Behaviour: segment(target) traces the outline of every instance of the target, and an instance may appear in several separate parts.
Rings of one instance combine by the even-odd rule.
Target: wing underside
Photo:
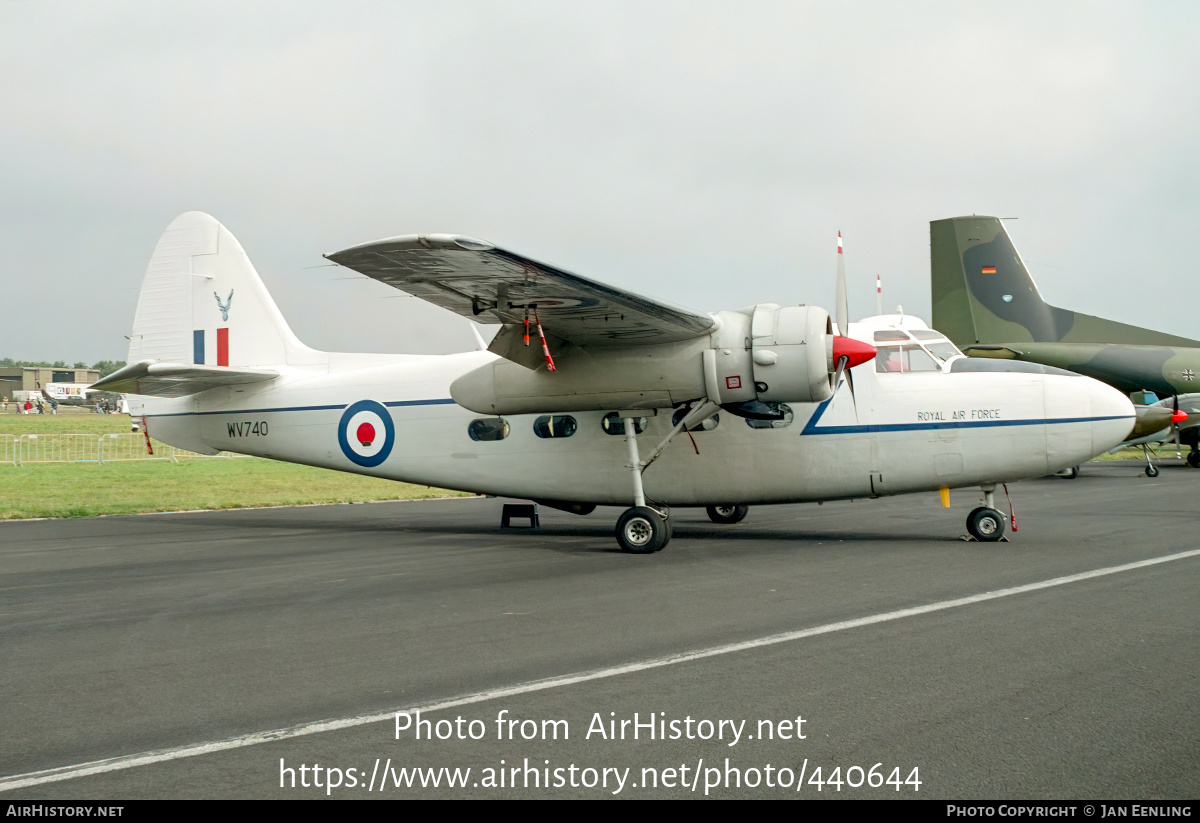
[[[667,343],[691,339],[709,331],[714,325],[713,317],[608,286],[523,257],[475,239],[452,235],[412,235],[373,242],[327,255],[328,259],[480,323],[523,326],[526,317],[539,319],[547,333],[580,347]]]

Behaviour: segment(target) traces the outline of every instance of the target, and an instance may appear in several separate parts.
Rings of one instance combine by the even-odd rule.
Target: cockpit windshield
[[[878,346],[875,360],[877,373],[904,373],[918,371],[939,371],[939,366],[932,356],[917,344],[899,346]]]
[[[900,373],[922,371],[939,371],[940,364],[962,354],[953,343],[937,331],[925,329],[887,329],[874,332],[874,339],[877,348],[876,371],[882,373]]]

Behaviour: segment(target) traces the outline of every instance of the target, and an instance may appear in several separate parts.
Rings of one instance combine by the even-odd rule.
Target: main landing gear
[[[616,538],[622,549],[630,553],[647,554],[661,550],[670,540],[673,530],[669,508],[648,506],[642,483],[642,474],[647,467],[658,458],[669,443],[678,433],[697,424],[716,412],[720,406],[705,399],[694,406],[676,425],[644,462],[639,457],[635,419],[645,412],[631,411],[618,412],[624,424],[627,447],[628,461],[627,467],[631,472],[634,506],[623,513],[618,520],[615,532]]]
[[[742,504],[723,504],[707,506],[706,511],[709,518],[712,522],[719,524],[733,524],[739,522],[745,518],[748,514],[749,506]]]
[[[616,528],[616,537],[623,550],[631,553],[648,554],[661,550],[669,540],[673,531],[671,520],[656,510],[647,506],[636,506],[625,511],[618,520]]]
[[[984,494],[984,506],[977,507],[969,514],[966,523],[968,532],[976,540],[982,542],[994,542],[999,541],[1003,538],[1005,529],[1005,518],[1003,514],[994,508],[994,497],[995,485],[982,487]]]

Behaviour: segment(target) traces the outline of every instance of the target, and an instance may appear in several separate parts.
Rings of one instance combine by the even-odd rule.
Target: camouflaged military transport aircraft
[[[1001,221],[997,217],[966,216],[930,222],[931,260],[932,324],[971,357],[1013,359],[1057,367],[1099,379],[1127,393],[1150,391],[1161,399],[1150,407],[1138,407],[1139,424],[1130,442],[1167,439],[1171,434],[1172,412],[1178,410],[1188,414],[1185,420],[1176,420],[1180,442],[1191,447],[1186,461],[1193,467],[1200,466],[1200,341],[1137,327],[1050,306],[1043,299]],[[1158,473],[1150,463],[1147,473]]]
[[[1006,519],[993,505],[995,485],[1076,465],[1126,439],[1135,417],[1124,394],[1089,378],[1020,362],[986,370],[918,321],[884,318],[850,327],[844,298],[838,300],[839,336],[822,308],[760,304],[743,310],[700,313],[606,286],[464,236],[414,235],[381,240],[328,255],[329,259],[473,320],[502,326],[488,349],[449,355],[345,354],[312,350],[294,337],[236,239],[211,216],[192,211],[171,223],[150,259],[136,312],[127,366],[93,387],[141,395],[131,410],[159,440],[204,454],[224,450],[451,489],[532,499],[584,515],[599,505],[630,506],[617,521],[616,538],[625,550],[643,554],[661,549],[673,533],[669,506],[706,507],[712,520],[731,524],[745,517],[749,505],[841,499],[940,490],[946,506],[950,487],[979,486],[985,502],[968,516],[968,530],[980,540],[999,540]],[[639,434],[658,444],[646,457],[639,449]],[[838,295],[846,294],[840,254]]]

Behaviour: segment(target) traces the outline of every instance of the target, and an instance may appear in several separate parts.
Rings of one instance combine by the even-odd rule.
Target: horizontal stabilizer
[[[269,381],[279,376],[279,372],[271,369],[251,369],[146,360],[128,365],[105,377],[91,386],[89,390],[96,390],[161,397],[181,397],[199,393],[216,387],[247,384]]]

